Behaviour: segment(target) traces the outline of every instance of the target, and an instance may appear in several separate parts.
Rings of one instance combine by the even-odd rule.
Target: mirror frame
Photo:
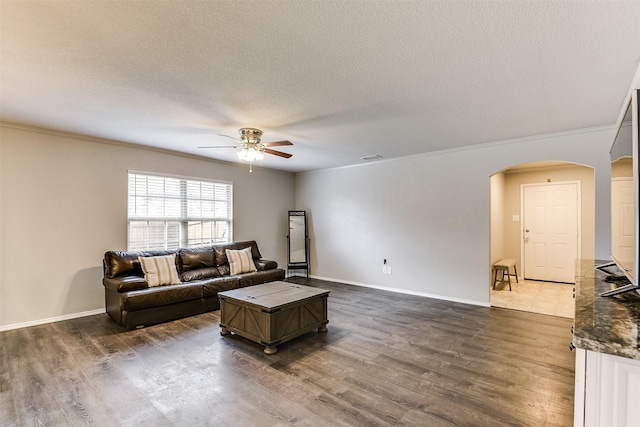
[[[307,220],[306,211],[302,210],[288,210],[288,229],[289,231],[287,237],[287,266],[288,270],[305,269],[307,278],[309,275],[309,239],[307,225]],[[298,218],[302,217],[303,221],[304,249],[304,261],[291,261],[291,222],[292,218]]]

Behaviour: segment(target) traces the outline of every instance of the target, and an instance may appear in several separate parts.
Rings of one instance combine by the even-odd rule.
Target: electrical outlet
[[[387,267],[385,266],[384,265],[382,270],[383,274],[387,274]]]
[[[387,267],[387,274],[391,275],[392,274],[392,270],[391,267]]]

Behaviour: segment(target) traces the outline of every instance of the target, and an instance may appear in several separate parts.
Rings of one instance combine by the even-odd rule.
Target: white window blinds
[[[177,177],[143,174],[130,172],[128,176],[128,251],[167,249],[171,250],[183,247],[194,247],[232,241],[232,184],[223,182],[205,181]]]

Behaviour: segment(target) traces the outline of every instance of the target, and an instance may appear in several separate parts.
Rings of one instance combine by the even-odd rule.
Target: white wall
[[[336,280],[485,305],[489,305],[490,251],[490,176],[510,166],[532,161],[555,160],[574,162],[594,167],[596,176],[595,255],[600,258],[608,257],[610,241],[609,220],[609,150],[615,131],[613,126],[534,138],[526,138],[461,150],[453,150],[358,166],[305,173],[296,176],[296,208],[309,211],[312,253],[311,272],[313,276]],[[382,261],[387,258],[394,274],[382,275]]]
[[[146,171],[229,181],[234,183],[234,241],[256,239],[264,257],[275,260],[286,268],[287,211],[294,208],[294,174],[255,168],[250,174],[248,166],[227,164],[186,155],[14,126],[3,124],[0,130],[0,330],[104,309],[101,261],[106,250],[126,250],[127,226],[127,170]]]

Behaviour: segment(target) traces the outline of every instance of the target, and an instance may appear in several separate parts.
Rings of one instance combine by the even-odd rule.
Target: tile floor
[[[573,284],[558,283],[526,280],[520,278],[518,283],[514,282],[516,278],[512,277],[512,292],[509,291],[509,287],[507,282],[500,283],[496,285],[495,289],[491,289],[490,302],[492,306],[512,309],[568,318],[574,318],[574,313]]]

